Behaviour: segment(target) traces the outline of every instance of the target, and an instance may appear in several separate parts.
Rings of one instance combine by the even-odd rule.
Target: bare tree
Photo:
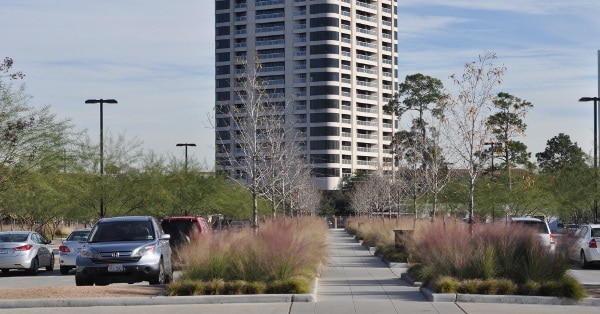
[[[287,121],[288,102],[280,89],[270,88],[269,81],[262,78],[260,74],[262,66],[257,58],[252,62],[244,61],[245,71],[239,76],[234,84],[234,88],[237,100],[232,103],[221,105],[220,111],[227,114],[228,118],[226,127],[232,130],[229,139],[219,138],[221,152],[226,154],[227,163],[216,166],[226,171],[236,180],[244,185],[252,195],[253,208],[252,219],[254,228],[258,227],[258,197],[265,196],[271,200],[272,217],[276,215],[276,208],[284,201],[285,187],[291,182],[290,175],[298,172],[290,168],[288,162],[300,155],[292,121]]]
[[[485,160],[480,160],[487,156],[479,153],[490,136],[491,130],[487,124],[488,118],[494,106],[492,101],[494,97],[493,89],[501,83],[503,75],[506,70],[505,66],[497,66],[492,62],[497,58],[495,53],[488,52],[479,56],[478,61],[466,63],[464,67],[464,73],[460,76],[454,75],[450,76],[457,90],[457,94],[446,97],[446,117],[444,121],[447,129],[445,133],[447,142],[460,165],[467,168],[469,179],[468,185],[469,195],[469,204],[468,208],[469,222],[473,223],[475,186],[476,181],[484,169]]]
[[[353,190],[351,196],[351,201],[352,207],[358,215],[366,215],[383,214],[386,209],[390,209],[394,204],[393,193],[393,182],[390,177],[384,176],[382,172],[378,170],[378,172],[367,177],[367,180],[356,185]]]

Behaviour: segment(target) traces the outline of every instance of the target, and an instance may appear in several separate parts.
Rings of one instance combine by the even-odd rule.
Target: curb
[[[281,303],[304,302],[316,302],[316,298],[314,294],[266,294],[264,295],[229,295],[207,296],[168,296],[146,297],[128,297],[124,298],[116,297],[87,299],[89,298],[59,299],[38,299],[16,300],[0,300],[0,308],[5,309],[28,308],[61,307],[83,307],[106,306],[125,306],[148,305],[164,305],[187,304],[221,304],[244,303]]]
[[[472,303],[495,303],[518,304],[560,305],[571,305],[594,306],[600,306],[600,299],[596,298],[584,298],[578,301],[573,299],[555,297],[545,296],[534,296],[512,295],[483,295],[465,294],[443,293],[434,293],[427,288],[421,287],[420,290],[423,295],[431,302],[455,302]]]

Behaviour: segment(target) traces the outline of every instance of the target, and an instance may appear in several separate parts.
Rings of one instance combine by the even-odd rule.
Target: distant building
[[[398,83],[397,70],[397,6],[394,0],[215,0],[215,69],[216,121],[215,154],[217,171],[227,164],[228,155],[224,151],[235,152],[235,136],[232,136],[233,126],[227,113],[219,111],[219,105],[241,103],[234,90],[235,78],[245,71],[243,60],[254,60],[257,54],[262,67],[261,76],[267,80],[270,95],[283,101],[291,98],[293,108],[286,120],[291,119],[303,137],[301,146],[305,148],[306,158],[311,164],[321,190],[341,189],[343,178],[351,176],[358,169],[373,171],[380,169],[392,171],[392,156],[390,144],[394,131],[394,116],[384,113],[383,106],[394,97]]]

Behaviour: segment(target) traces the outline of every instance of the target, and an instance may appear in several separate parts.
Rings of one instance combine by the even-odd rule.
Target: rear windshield
[[[154,235],[151,222],[147,221],[113,221],[109,222],[104,222],[96,224],[88,240],[90,242],[103,242],[126,241],[146,241],[154,239]]]
[[[591,232],[591,236],[594,237],[600,237],[600,228],[592,228]]]
[[[3,235],[0,235],[0,242],[23,242],[27,241],[28,234],[7,234]]]
[[[192,227],[196,227],[197,230],[197,225],[195,221],[189,220],[166,220],[161,223],[164,232],[172,235],[176,235],[180,233],[184,235],[190,235],[192,232]]]
[[[512,221],[512,223],[513,223],[525,226],[529,228],[533,228],[539,233],[543,233],[548,234],[549,232],[547,227],[546,226],[545,222],[539,221]]]
[[[78,240],[82,237],[86,237],[89,235],[90,231],[88,230],[84,231],[75,231],[70,234],[67,238],[66,241],[80,241]]]

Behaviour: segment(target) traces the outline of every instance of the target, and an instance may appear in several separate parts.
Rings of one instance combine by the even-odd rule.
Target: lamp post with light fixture
[[[91,104],[100,103],[100,177],[103,177],[104,166],[103,164],[104,160],[103,145],[103,103],[115,104],[119,103],[114,99],[89,99],[84,102],[87,104]],[[105,213],[104,204],[104,189],[102,189],[100,199],[100,218],[104,217]]]
[[[594,195],[594,223],[598,223],[598,162],[598,128],[598,103],[599,97],[583,97],[578,100],[581,102],[585,102],[594,101],[594,151],[593,155],[594,163],[594,190],[595,188]]]
[[[179,143],[175,145],[179,147],[184,146],[185,148],[185,170],[187,173],[188,161],[188,146],[194,147],[197,145],[193,143]]]

